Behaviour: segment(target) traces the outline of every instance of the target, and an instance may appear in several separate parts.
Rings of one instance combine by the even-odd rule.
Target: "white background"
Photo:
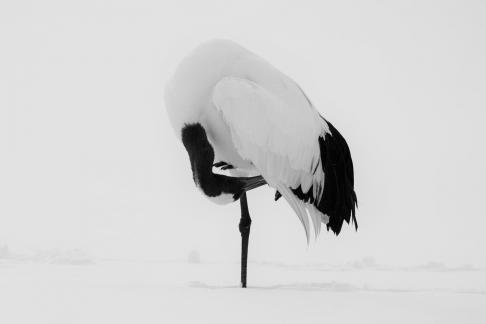
[[[485,266],[486,216],[483,209],[486,156],[484,152],[486,91],[486,5],[483,1],[351,2],[200,2],[129,1],[35,2],[2,2],[0,13],[0,166],[0,244],[8,244],[11,251],[76,247],[96,256],[178,258],[195,248],[205,259],[238,260],[238,206],[219,207],[205,200],[193,186],[187,154],[174,137],[163,106],[162,88],[180,59],[201,42],[214,38],[231,38],[260,55],[299,82],[321,113],[341,130],[350,145],[355,166],[359,232],[346,228],[338,238],[326,232],[308,249],[298,220],[284,201],[272,202],[273,192],[263,188],[248,197],[253,218],[250,258],[262,260],[299,261],[349,261],[369,255],[385,263],[406,264],[434,261]]]
[[[344,264],[365,259],[364,263],[400,266],[424,265],[477,268],[486,267],[485,165],[486,51],[486,3],[482,1],[173,1],[1,1],[0,6],[0,239],[1,257],[37,260],[44,255],[77,253],[89,259],[154,260],[186,260],[191,250],[205,262],[235,262],[239,261],[238,204],[220,207],[206,200],[194,187],[188,157],[169,125],[163,102],[163,86],[182,57],[201,42],[215,38],[230,38],[268,60],[299,83],[325,118],[329,119],[347,139],[353,156],[358,200],[358,232],[347,226],[338,237],[326,232],[308,248],[299,220],[284,201],[273,202],[273,192],[265,187],[248,194],[253,223],[250,240],[250,262],[270,261],[288,264]],[[229,280],[237,284],[237,266]],[[187,276],[198,280],[199,272]],[[12,278],[12,291],[19,291]]]

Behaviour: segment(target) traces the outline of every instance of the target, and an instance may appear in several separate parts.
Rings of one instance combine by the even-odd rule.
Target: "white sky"
[[[59,248],[80,248],[96,256],[134,258],[185,258],[189,250],[197,249],[204,260],[239,260],[239,204],[221,207],[208,202],[194,187],[186,153],[173,134],[162,103],[162,87],[181,58],[202,41],[218,37],[230,38],[262,56],[298,82],[325,117],[341,131],[350,145],[355,165],[359,232],[346,228],[339,237],[323,232],[319,240],[308,248],[299,221],[285,201],[273,202],[273,191],[263,188],[248,195],[253,221],[250,245],[250,259],[289,262],[343,262],[373,255],[381,263],[405,264],[438,261],[454,264],[486,265],[485,169],[486,49],[486,2],[482,1],[341,1],[337,2],[273,1],[134,1],[41,1],[3,1],[0,5],[0,246],[7,243],[13,251]]]

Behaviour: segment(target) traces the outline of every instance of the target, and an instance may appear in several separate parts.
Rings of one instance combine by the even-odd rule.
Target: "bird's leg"
[[[250,214],[249,213],[246,192],[241,195],[240,199],[241,213],[241,217],[239,225],[239,229],[241,234],[242,240],[241,268],[241,287],[246,289],[247,273],[247,266],[248,246],[250,230],[251,222]]]

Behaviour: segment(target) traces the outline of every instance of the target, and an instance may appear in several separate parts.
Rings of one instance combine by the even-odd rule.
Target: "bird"
[[[348,145],[344,138],[332,124],[322,116],[298,84],[264,59],[233,41],[225,39],[217,39],[202,43],[183,58],[166,84],[164,92],[164,100],[170,122],[176,134],[188,153],[194,183],[201,193],[214,203],[223,205],[239,201],[241,210],[239,229],[241,236],[241,287],[247,288],[247,270],[248,246],[251,223],[246,192],[262,186],[268,186],[275,189],[275,201],[283,196],[298,217],[304,228],[308,244],[312,234],[318,237],[322,223],[337,236],[340,232],[344,221],[358,228],[356,218],[357,198],[354,188],[354,178],[353,163]]]

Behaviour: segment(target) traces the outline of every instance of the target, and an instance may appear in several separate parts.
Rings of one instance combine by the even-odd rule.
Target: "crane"
[[[323,118],[297,83],[260,57],[230,40],[212,40],[199,46],[183,59],[165,88],[164,99],[170,121],[175,131],[188,153],[195,186],[208,198],[218,204],[227,204],[240,200],[241,212],[239,227],[242,241],[241,262],[241,287],[247,287],[247,268],[248,246],[251,223],[246,192],[261,186],[267,185],[275,189],[275,201],[283,196],[303,224],[308,244],[312,231],[317,238],[323,223],[338,236],[344,221],[353,223],[357,231],[355,211],[357,199],[354,189],[354,177],[353,164],[349,148],[344,138],[330,122]]]

